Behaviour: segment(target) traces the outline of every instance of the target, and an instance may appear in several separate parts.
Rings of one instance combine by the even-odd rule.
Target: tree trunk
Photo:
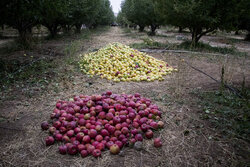
[[[19,43],[23,46],[27,48],[30,46],[32,37],[32,32],[31,28],[26,29],[20,28],[18,28],[19,35],[18,39],[18,43]]]
[[[183,29],[180,25],[179,28],[178,32],[181,33],[182,33]]]
[[[245,38],[246,41],[250,41],[250,31],[248,31],[248,33]]]
[[[197,44],[202,36],[202,28],[193,28],[192,31],[192,41],[191,46],[195,48],[197,45]]]
[[[58,25],[50,25],[52,26],[47,26],[47,27],[50,32],[51,39],[52,38],[53,38],[57,35],[59,28],[58,30]]]
[[[200,34],[194,34],[194,38],[192,38],[192,41],[191,46],[195,48],[197,45],[201,37],[201,36],[198,35]]]
[[[245,38],[246,41],[250,41],[250,31],[248,31],[248,33]]]
[[[98,24],[92,24],[91,29],[93,29],[97,28]]]
[[[139,25],[139,32],[143,32],[145,27],[146,26]]]
[[[154,36],[155,34],[156,28],[157,30],[157,25],[152,24],[151,27],[151,31],[150,35]]]
[[[191,28],[190,31],[191,29],[192,37],[192,42],[191,46],[194,47],[196,47],[197,43],[199,42],[200,38],[210,32],[212,32],[215,30],[213,29],[207,29],[204,31],[202,31],[202,28]]]
[[[79,34],[80,32],[81,34],[81,24],[76,24],[75,27],[76,27],[76,31],[75,32]]]
[[[69,33],[71,28],[71,26],[69,25],[64,25],[62,28],[64,33]]]
[[[19,35],[19,40],[22,41],[26,41],[27,39],[27,32],[22,29],[18,29]]]

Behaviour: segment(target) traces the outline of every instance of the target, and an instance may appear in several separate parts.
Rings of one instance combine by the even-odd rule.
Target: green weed
[[[246,55],[246,53],[238,51],[235,47],[228,48],[226,47],[213,47],[208,44],[203,43],[199,42],[196,46],[195,48],[191,46],[191,41],[186,41],[180,44],[161,43],[148,38],[147,40],[147,38],[143,40],[145,41],[141,43],[134,43],[130,45],[132,47],[138,49],[143,49],[147,48],[152,49],[160,49],[179,50],[184,50],[200,52],[218,53],[225,54],[229,54],[233,55],[242,56]]]
[[[144,48],[157,49],[164,48],[164,49],[169,47],[169,44],[166,44],[158,42],[150,38],[144,38],[142,43],[134,43],[130,45],[130,47],[138,49],[146,49]]]
[[[250,141],[249,137],[250,133],[250,104],[249,100],[250,94],[250,90],[247,90],[247,94],[245,98],[240,98],[229,92],[225,90],[222,94],[220,91],[213,91],[197,93],[199,99],[199,103],[203,108],[202,119],[207,119],[211,122],[214,127],[223,132],[224,135],[227,136],[235,137]]]
[[[191,41],[186,41],[176,46],[176,48],[181,49],[194,51],[207,52],[217,53],[226,54],[230,54],[234,55],[242,53],[240,52],[234,47],[229,48],[225,47],[212,47],[211,45],[200,42],[197,44],[195,48],[191,47]]]

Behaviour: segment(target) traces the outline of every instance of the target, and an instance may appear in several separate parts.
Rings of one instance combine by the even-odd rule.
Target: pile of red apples
[[[152,104],[150,99],[144,98],[137,93],[133,95],[121,94],[113,94],[110,90],[100,95],[85,96],[85,95],[76,96],[69,101],[59,101],[56,103],[56,107],[51,115],[51,120],[42,122],[41,126],[43,130],[48,130],[50,134],[45,140],[47,146],[53,145],[56,141],[64,143],[58,148],[60,154],[67,154],[74,155],[80,153],[83,158],[89,155],[96,157],[101,157],[101,152],[108,149],[113,154],[118,154],[123,147],[128,146],[132,146],[137,142],[142,142],[144,138],[151,139],[154,137],[154,132],[161,128],[163,128],[164,124],[160,119],[162,114],[157,105]],[[160,138],[154,138],[154,147],[161,147],[162,143]]]

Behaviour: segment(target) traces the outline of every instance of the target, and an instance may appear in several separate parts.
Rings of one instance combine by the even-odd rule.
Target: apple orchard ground
[[[70,59],[63,54],[63,48],[68,47],[75,38],[67,37],[49,41],[42,45],[42,49],[46,49],[51,48],[55,51],[61,53],[52,57],[55,65],[51,71],[54,71],[52,81],[45,85],[44,89],[38,86],[32,85],[19,86],[23,83],[18,83],[1,93],[0,110],[0,146],[1,150],[0,155],[0,166],[93,166],[128,167],[126,166],[147,167],[160,166],[164,167],[169,166],[232,166],[249,163],[249,143],[243,140],[236,138],[224,138],[222,133],[219,129],[215,129],[210,121],[202,119],[203,107],[196,102],[200,99],[192,93],[198,91],[202,92],[219,89],[219,85],[202,74],[192,69],[185,64],[183,60],[187,61],[193,65],[219,80],[220,76],[221,65],[226,62],[230,68],[227,69],[226,76],[231,82],[237,85],[241,85],[242,73],[244,72],[246,79],[246,86],[249,87],[250,79],[250,61],[249,56],[244,58],[240,57],[218,56],[202,54],[176,53],[154,53],[149,55],[165,61],[176,68],[180,71],[167,76],[164,81],[144,82],[114,82],[99,78],[100,77],[89,78],[81,73],[76,67],[79,52],[88,52],[106,45],[112,42],[119,42],[127,45],[132,43],[139,42],[146,36],[144,32],[133,35],[126,33],[119,27],[112,27],[106,31],[92,34],[89,39],[77,39],[78,52],[71,56]],[[163,113],[163,119],[165,123],[165,128],[156,134],[162,138],[163,143],[163,147],[158,149],[153,147],[152,140],[143,140],[143,151],[138,151],[128,147],[124,149],[122,155],[110,155],[109,151],[102,152],[102,158],[96,159],[91,156],[84,158],[79,156],[61,155],[58,153],[57,144],[47,148],[44,143],[44,138],[48,135],[41,131],[40,124],[43,120],[48,120],[57,100],[60,99],[65,100],[70,98],[74,95],[84,94],[88,95],[95,94],[100,94],[108,90],[110,90],[115,93],[122,93],[131,94],[138,92],[143,96],[148,98],[158,105]],[[18,57],[25,52],[15,52],[10,55],[4,55],[6,59],[9,57]],[[166,40],[166,37],[155,36],[155,40],[161,41]],[[30,55],[42,56],[35,51],[28,51]],[[206,36],[205,40],[213,40],[217,37]],[[249,48],[249,44],[243,43],[241,47]],[[44,56],[50,57],[44,53]]]

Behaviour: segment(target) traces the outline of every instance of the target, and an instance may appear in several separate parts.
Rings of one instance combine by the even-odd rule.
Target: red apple
[[[83,137],[82,141],[85,143],[90,143],[91,138],[87,135]]]
[[[49,128],[49,123],[46,121],[45,121],[41,123],[41,126],[42,130],[48,130]]]
[[[150,139],[153,138],[153,131],[152,130],[148,130],[145,134],[146,138]]]
[[[79,132],[76,136],[76,140],[80,141],[81,142],[84,136],[85,136],[83,132]]]
[[[83,150],[80,152],[81,156],[82,158],[83,156],[83,158],[88,156],[88,151],[87,150]]]
[[[80,153],[82,150],[86,150],[86,146],[84,144],[80,144],[76,146],[78,147],[77,148]]]
[[[157,147],[161,147],[162,145],[161,139],[159,138],[155,138],[154,141],[154,146]]]
[[[97,135],[97,131],[94,129],[90,129],[89,133],[88,134],[91,138],[95,138]]]
[[[129,129],[127,127],[123,127],[121,130],[122,133],[126,135],[127,134],[129,133]]]
[[[96,148],[92,145],[89,145],[87,148],[88,153],[91,154],[95,149]]]
[[[106,119],[108,120],[112,120],[114,116],[113,114],[109,112],[109,113],[106,114]]]
[[[58,141],[62,141],[63,136],[61,135],[63,134],[58,133],[56,134],[55,135],[55,139]]]
[[[48,136],[45,140],[46,146],[48,146],[53,145],[55,141],[53,137],[52,136]]]
[[[108,141],[106,144],[107,148],[110,148],[113,144],[114,146],[114,142],[112,141]]]
[[[82,130],[78,127],[77,126],[74,130],[75,135],[76,134],[80,132]]]
[[[115,132],[115,127],[110,125],[108,128],[109,133],[112,134]]]
[[[84,126],[86,124],[86,120],[81,118],[82,119],[79,119],[78,123],[80,126]]]
[[[67,146],[67,150],[68,154],[73,155],[77,154],[77,146],[72,144],[70,144]]]
[[[115,129],[118,130],[120,130],[122,127],[123,126],[119,123],[115,125]]]
[[[104,138],[100,135],[97,135],[95,138],[96,141],[101,142],[103,139]]]
[[[63,145],[59,146],[58,150],[59,148],[59,153],[62,154],[66,154],[67,152],[67,146],[66,145]]]
[[[92,155],[96,158],[101,156],[101,151],[99,149],[95,149],[94,151],[93,149]]]
[[[119,146],[120,149],[122,149],[123,145],[124,144],[120,141],[115,141],[115,144]]]
[[[136,141],[143,141],[143,138],[141,134],[136,134],[135,137]]]
[[[56,129],[55,127],[50,127],[49,130],[50,133],[53,134],[55,133]]]

